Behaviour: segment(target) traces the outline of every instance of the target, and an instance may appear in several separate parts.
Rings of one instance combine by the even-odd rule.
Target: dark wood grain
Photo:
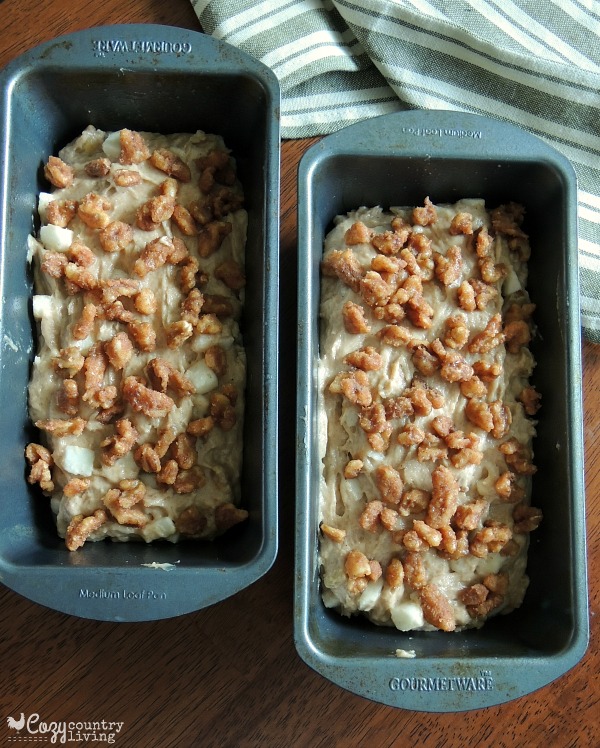
[[[6,718],[37,712],[47,720],[118,721],[125,723],[113,743],[121,748],[232,747],[260,746],[350,748],[355,746],[449,748],[465,746],[595,748],[600,745],[598,722],[600,689],[598,652],[600,588],[600,346],[584,345],[585,438],[587,467],[588,543],[592,639],[585,658],[563,678],[531,695],[505,705],[464,714],[435,715],[388,708],[354,696],[318,676],[299,660],[293,645],[294,440],[296,281],[296,170],[299,157],[313,141],[289,141],[282,145],[281,198],[281,331],[280,552],[274,567],[262,580],[227,601],[182,618],[143,624],[116,624],[73,618],[41,607],[0,586],[0,746],[22,745],[9,740]],[[189,0],[103,0],[98,4],[82,0],[5,0],[1,4],[0,66],[34,45],[65,32],[102,24],[129,23],[159,23],[201,30]]]

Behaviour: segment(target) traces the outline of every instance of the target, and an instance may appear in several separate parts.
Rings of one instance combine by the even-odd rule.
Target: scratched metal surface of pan
[[[102,620],[131,621],[172,617],[210,605],[251,584],[271,567],[277,552],[277,410],[279,130],[279,88],[275,76],[266,67],[232,47],[200,33],[154,25],[104,26],[60,37],[22,54],[0,73],[1,210],[0,233],[2,301],[0,321],[1,464],[0,471],[0,582],[30,599],[63,612]],[[221,135],[235,156],[249,214],[245,310],[241,324],[248,364],[241,504],[249,510],[249,521],[213,543],[90,543],[75,553],[68,552],[57,535],[48,502],[25,482],[23,446],[35,436],[28,419],[26,389],[34,350],[30,276],[26,267],[27,235],[32,231],[38,192],[46,188],[40,168],[48,158],[90,124],[106,130],[127,128],[167,133],[204,131]]]
[[[588,639],[588,623],[584,509],[579,298],[577,245],[576,178],[569,162],[544,142],[508,124],[472,115],[445,112],[413,111],[385,116],[346,128],[311,147],[300,162],[298,223],[299,247],[297,474],[295,640],[299,655],[314,669],[333,682],[357,694],[392,706],[439,712],[468,710],[501,703],[538,689],[565,673],[584,655]],[[536,320],[539,331],[531,347],[538,363],[532,379],[543,398],[534,448],[539,472],[534,476],[532,504],[543,508],[544,522],[532,537],[528,560],[529,587],[522,607],[506,616],[493,617],[481,629],[458,632],[401,632],[356,618],[348,619],[324,607],[320,595],[318,548],[319,474],[316,364],[319,353],[319,268],[324,238],[335,216],[361,206],[420,205],[427,194],[436,202],[452,202],[465,197],[483,197],[490,206],[511,200],[524,203],[532,248],[528,288],[537,305]],[[396,649],[415,651],[414,659],[397,658]]]

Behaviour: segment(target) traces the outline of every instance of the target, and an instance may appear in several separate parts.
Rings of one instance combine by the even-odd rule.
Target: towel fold
[[[583,332],[589,340],[600,343],[600,3],[595,0],[547,0],[537,3],[524,0],[271,0],[191,0],[204,30],[261,60],[276,73],[282,90],[282,138],[298,138],[327,134],[357,121],[394,111],[418,108],[464,111],[490,116],[516,124],[547,141],[571,161],[578,176],[579,257]]]

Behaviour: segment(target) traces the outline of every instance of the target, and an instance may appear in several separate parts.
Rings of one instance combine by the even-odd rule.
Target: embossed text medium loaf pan
[[[528,693],[561,676],[581,658],[587,646],[588,632],[584,505],[576,203],[576,181],[570,164],[557,152],[533,136],[504,123],[461,113],[413,111],[384,116],[350,127],[320,141],[305,154],[299,168],[299,340],[297,447],[297,530],[295,612],[295,640],[298,653],[314,669],[338,685],[373,700],[408,709],[434,711],[462,711],[501,703]],[[326,610],[320,598],[318,552],[318,502],[320,463],[318,444],[316,364],[319,353],[319,268],[324,238],[335,216],[361,206],[420,205],[426,195],[441,203],[464,198],[484,198],[490,207],[509,201],[523,202],[532,249],[528,287],[537,307],[535,318],[540,331],[532,345],[538,363],[532,379],[543,397],[534,449],[538,471],[533,480],[533,505],[543,508],[544,522],[532,536],[528,565],[530,584],[521,609],[490,619],[479,631],[405,633]],[[414,651],[414,659],[395,657],[396,649]]]
[[[120,621],[160,619],[190,612],[222,600],[259,579],[271,566],[277,553],[277,407],[279,128],[279,87],[270,70],[236,49],[197,32],[144,24],[95,28],[58,38],[26,53],[9,64],[0,74],[1,222],[2,297],[0,371],[2,464],[0,468],[0,581],[30,599],[64,612],[90,618]],[[41,173],[42,164],[90,124],[104,130],[131,129],[167,133],[204,131],[221,135],[235,156],[249,214],[245,313],[242,322],[248,369],[241,501],[250,518],[230,534],[211,543],[89,543],[76,552],[68,552],[56,532],[48,500],[27,484],[22,450],[35,435],[27,415],[27,384],[34,350],[31,299],[32,284],[26,263],[27,237],[32,230],[38,192],[49,189]]]

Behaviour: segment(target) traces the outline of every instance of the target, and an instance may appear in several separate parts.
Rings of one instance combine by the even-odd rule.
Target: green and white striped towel
[[[587,339],[600,343],[600,2],[594,0],[341,0],[191,0],[204,31],[247,52],[269,66],[278,77],[282,92],[282,137],[295,138],[327,134],[356,121],[397,110],[417,108],[467,111],[507,120],[543,138],[569,158],[577,171],[582,324]]]

